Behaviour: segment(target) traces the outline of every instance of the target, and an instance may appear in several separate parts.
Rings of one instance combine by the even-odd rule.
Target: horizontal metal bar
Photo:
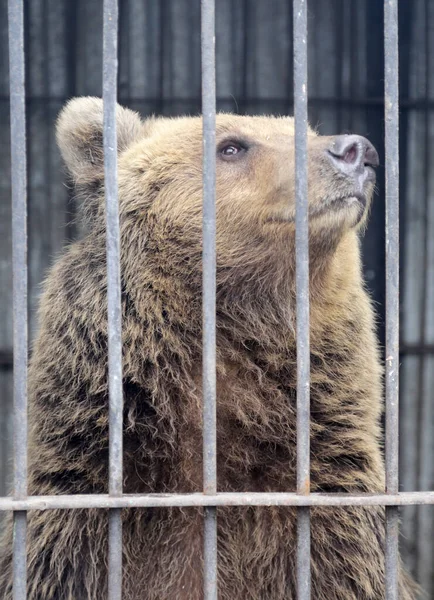
[[[253,493],[248,492],[242,493],[223,492],[215,494],[196,493],[192,494],[155,494],[133,495],[125,494],[121,497],[114,497],[104,494],[44,496],[30,496],[24,500],[15,500],[11,497],[0,497],[0,511],[11,510],[17,511],[28,510],[103,508],[170,507],[231,506],[383,506],[434,505],[434,491],[427,492],[403,492],[395,494],[335,494],[313,493],[306,495],[285,492]]]

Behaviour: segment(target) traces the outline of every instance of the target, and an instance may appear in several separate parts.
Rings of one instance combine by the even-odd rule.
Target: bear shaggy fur
[[[202,126],[201,118],[141,119],[132,111],[117,107],[123,334],[124,445],[124,493],[199,492],[202,488],[201,272]],[[217,291],[218,491],[294,491],[296,487],[296,383],[293,119],[222,114],[217,116]],[[108,428],[106,266],[102,132],[102,101],[92,98],[70,100],[58,119],[57,134],[59,146],[88,218],[88,235],[71,245],[49,273],[40,307],[40,330],[34,346],[30,372],[30,494],[84,494],[108,492]],[[365,201],[354,199],[354,183],[335,168],[327,153],[334,139],[308,132],[308,150],[310,230],[311,376],[311,491],[316,492],[383,492],[385,483],[380,443],[381,372],[372,307],[362,281],[358,234],[366,219],[374,183],[365,183]],[[125,600],[200,600],[203,596],[202,572],[203,512],[200,508],[124,509],[123,514],[123,591]],[[218,591],[220,600],[288,600],[296,598],[296,511],[289,507],[218,507]],[[28,518],[28,600],[101,600],[107,598],[107,510],[31,511]],[[312,597],[316,600],[375,600],[384,599],[384,508],[378,507],[311,508],[312,559]],[[11,527],[9,523],[2,547],[0,597],[11,599]],[[414,599],[413,585],[400,568],[400,600]]]

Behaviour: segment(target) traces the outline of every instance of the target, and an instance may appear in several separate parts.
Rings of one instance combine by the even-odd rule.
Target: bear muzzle
[[[356,135],[341,135],[335,137],[333,142],[326,152],[333,167],[337,171],[355,185],[355,194],[364,194],[365,188],[368,182],[375,183],[375,174],[374,170],[379,164],[379,157],[375,148],[369,140],[362,136]]]

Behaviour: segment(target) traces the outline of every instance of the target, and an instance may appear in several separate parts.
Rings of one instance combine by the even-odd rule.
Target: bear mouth
[[[364,194],[356,192],[357,193],[351,193],[347,195],[337,196],[339,197],[325,199],[319,206],[315,207],[310,211],[309,216],[320,216],[331,211],[336,212],[354,207],[357,208],[359,213],[363,214],[367,205],[367,200]]]
[[[351,210],[354,215],[354,209],[357,209],[357,223],[361,220],[365,212],[367,205],[367,199],[365,195],[357,192],[331,198],[326,198],[319,204],[315,206],[309,206],[309,219],[315,219],[331,213],[338,214],[339,212]],[[295,216],[293,215],[286,217],[279,215],[275,215],[267,220],[269,223],[278,223],[287,224],[295,222]]]

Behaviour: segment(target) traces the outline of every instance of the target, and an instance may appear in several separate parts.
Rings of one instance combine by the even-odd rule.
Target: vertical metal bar
[[[398,0],[385,0],[384,5],[385,90],[385,122],[386,210],[386,381],[386,493],[398,493],[398,422],[399,400],[399,66],[398,43]],[[386,507],[386,554],[385,558],[386,580],[386,600],[398,600],[398,538],[399,528],[397,507]]]
[[[308,110],[307,103],[307,0],[294,0],[293,6],[294,14],[293,22],[294,50],[294,107],[295,129],[295,186],[296,208],[296,302],[297,366],[297,494],[309,494],[310,488],[310,355],[309,328],[309,259],[308,236],[308,200],[307,143]],[[310,557],[310,514],[308,506],[297,509],[297,600],[310,600],[311,588]]]
[[[216,493],[217,487],[216,432],[216,241],[215,185],[216,169],[215,161],[216,143],[216,93],[215,70],[215,0],[201,0],[201,38],[202,84],[203,140],[203,403],[203,475],[204,493],[212,494]],[[217,534],[216,507],[205,508],[204,537],[204,600],[217,600]]]
[[[429,295],[430,213],[429,206],[431,201],[430,192],[431,171],[430,173],[431,157],[431,111],[429,106],[431,61],[430,50],[430,0],[425,0],[423,9],[424,31],[424,60],[425,80],[424,109],[424,199],[422,211],[425,216],[422,238],[422,245],[423,256],[419,266],[423,275],[419,312],[419,346],[426,348],[429,328],[429,308],[428,299]],[[423,473],[426,469],[424,465],[428,465],[428,473],[431,473],[431,455],[430,451],[431,435],[429,428],[430,418],[426,408],[432,403],[432,398],[427,388],[427,371],[429,367],[429,359],[426,352],[421,352],[418,358],[418,375],[417,390],[418,398],[417,423],[420,433],[417,445],[416,463],[417,467],[416,479],[418,488],[424,489]],[[422,583],[424,578],[424,568],[430,551],[425,547],[424,540],[431,537],[426,529],[425,512],[419,508],[416,513],[416,526],[414,534],[417,541],[415,554],[416,574],[417,580]]]
[[[106,214],[108,319],[108,357],[109,379],[109,494],[113,496],[122,496],[122,451],[123,417],[122,359],[121,287],[120,282],[120,241],[117,178],[117,142],[116,121],[118,60],[117,55],[118,31],[118,0],[104,0],[103,51],[104,153]],[[108,592],[109,600],[120,600],[122,595],[122,526],[120,509],[110,509],[109,514],[109,537]]]
[[[22,500],[27,497],[27,382],[28,336],[27,291],[28,278],[27,267],[27,189],[26,154],[24,37],[24,19],[23,0],[8,0],[9,63],[10,85],[11,152],[12,204],[13,284],[13,331],[14,407],[14,498]],[[27,516],[25,511],[14,512],[13,559],[13,600],[25,600],[27,575],[26,568],[26,540]]]

